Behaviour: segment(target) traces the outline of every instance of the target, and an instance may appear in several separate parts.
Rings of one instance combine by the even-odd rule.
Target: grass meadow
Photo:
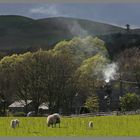
[[[20,121],[20,126],[15,129],[14,129],[10,127],[10,120],[16,117],[1,117],[0,120],[0,136],[54,136],[52,137],[59,136],[97,136],[95,137],[101,136],[99,137],[106,136],[140,136],[140,115],[129,115],[127,116],[106,116],[86,117],[71,117],[73,118],[66,117],[62,117],[61,121],[61,125],[60,129],[58,126],[55,128],[47,127],[46,122],[46,117],[17,117]],[[94,124],[94,128],[88,128],[88,122],[90,121],[92,120]]]

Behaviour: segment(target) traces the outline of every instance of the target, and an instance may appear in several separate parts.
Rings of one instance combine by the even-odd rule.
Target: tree
[[[29,52],[24,54],[18,55],[7,56],[0,61],[0,77],[1,81],[0,90],[0,96],[4,96],[8,101],[9,99],[11,103],[12,100],[18,100],[16,99],[24,100],[26,104],[29,99],[33,101],[33,104],[36,114],[38,113],[38,109],[39,105],[43,102],[47,102],[49,105],[50,112],[59,111],[60,107],[67,111],[71,108],[73,97],[75,93],[75,82],[73,78],[73,75],[76,69],[75,65],[72,60],[68,56],[62,55],[54,55],[53,53],[46,51],[39,50],[39,51],[32,53]],[[12,91],[13,96],[9,96],[8,93],[11,94],[10,91]],[[28,108],[26,108],[26,112],[28,112]]]
[[[91,57],[97,54],[100,54],[106,57],[107,55],[108,57],[108,52],[105,46],[105,45],[104,41],[96,37],[88,36],[84,38],[76,37],[69,41],[62,41],[57,44],[56,45],[53,50],[51,50],[54,54],[59,55],[57,54],[69,55],[78,66],[86,59]]]
[[[75,90],[74,87],[75,83],[73,79],[73,75],[76,68],[75,65],[69,57],[62,55],[54,55],[54,54],[49,52],[45,58],[45,60],[47,61],[42,61],[42,65],[45,62],[46,62],[46,67],[44,70],[44,74],[45,72],[44,79],[45,77],[44,83],[46,83],[46,88],[45,92],[46,98],[49,104],[50,112],[59,111],[59,108],[63,108],[63,110],[68,111],[70,107],[70,103],[72,102],[74,91]],[[67,109],[64,108],[68,107],[67,108]]]
[[[140,98],[137,94],[133,93],[127,93],[127,94],[123,96],[120,100],[120,105],[122,110],[125,111],[129,111],[138,109],[140,104]]]
[[[72,108],[73,102],[74,97],[77,92],[82,95],[82,102],[85,102],[86,97],[94,92],[94,85],[97,85],[100,73],[97,69],[102,67],[106,62],[108,54],[105,46],[103,41],[97,38],[94,38],[90,36],[85,38],[80,38],[76,37],[69,41],[63,41],[57,44],[52,50],[46,51],[42,51],[41,49],[36,52],[32,53],[28,52],[28,53],[18,55],[16,54],[9,56],[4,57],[0,62],[0,95],[4,95],[5,98],[10,101],[17,99],[24,100],[26,104],[28,99],[33,101],[35,112],[38,113],[38,109],[39,105],[43,102],[47,102],[49,105],[50,112],[55,112],[62,108],[66,112],[70,112]],[[12,92],[12,96],[7,96]],[[28,110],[26,107],[26,113]]]
[[[73,97],[72,94],[69,94],[69,99],[70,97],[72,102],[74,95],[77,91],[81,96],[81,100],[80,101],[84,103],[87,96],[93,93],[94,93],[95,87],[101,85],[102,78],[102,69],[104,66],[108,61],[108,52],[105,46],[105,42],[99,39],[100,38],[94,37],[89,36],[84,38],[76,37],[69,41],[62,41],[57,44],[51,52],[57,56],[59,55],[68,56],[76,66],[75,73],[73,70],[73,78],[72,78],[74,82],[73,87],[75,88],[68,88],[73,90],[71,93],[73,93]]]
[[[15,70],[15,68],[18,63],[18,62],[22,61],[18,59],[18,55],[14,54],[13,55],[4,57],[0,62],[0,96],[3,96],[5,99],[7,103],[11,103],[9,102],[14,98],[15,90],[15,86],[14,82],[13,78],[14,80],[14,76],[13,74]]]
[[[31,57],[27,57],[23,62],[18,65],[16,73],[20,76],[15,76],[19,79],[15,81],[19,82],[18,83],[17,85],[18,89],[16,95],[20,98],[26,99],[26,101],[29,97],[33,102],[34,108],[36,113],[38,113],[38,109],[39,105],[43,102],[47,102],[49,106],[50,113],[54,112],[58,112],[60,107],[61,107],[65,108],[71,101],[72,100],[68,101],[69,96],[73,94],[73,92],[71,92],[73,88],[72,87],[73,83],[71,82],[75,68],[73,67],[75,67],[71,60],[67,57],[62,55],[54,55],[53,53],[45,51],[40,50],[32,54]]]
[[[126,30],[129,31],[130,29],[130,25],[128,24],[124,25],[126,26]]]
[[[120,79],[123,81],[123,80],[130,81],[129,83],[128,81],[127,87],[129,88],[136,87],[136,85],[139,89],[140,91],[140,58],[139,60],[140,53],[140,49],[138,48],[132,48],[130,49],[126,49],[116,57],[116,61],[118,62],[119,68]],[[121,85],[122,87],[122,82]],[[129,89],[128,90],[129,92]]]
[[[13,74],[15,76],[13,76],[14,78],[13,79],[15,86],[16,84],[15,89],[15,98],[20,100],[24,100],[26,105],[25,108],[25,112],[28,113],[28,100],[31,99],[30,92],[30,74],[29,76],[31,69],[30,65],[32,58],[32,53],[28,52],[30,53],[26,53],[18,56],[18,59],[22,60],[16,65],[15,70]]]
[[[87,95],[91,94],[96,93],[96,89],[100,88],[103,85],[104,81],[103,70],[106,65],[109,61],[107,58],[99,54],[96,54],[96,55],[85,60],[77,70],[75,74],[77,77],[77,78],[79,89],[87,89],[84,91],[88,94]]]
[[[93,95],[91,96],[89,96],[86,101],[85,103],[85,107],[86,107],[92,112],[97,112],[99,109],[99,102],[97,96]]]
[[[25,74],[25,70],[26,72],[28,71],[27,66],[27,64],[25,60],[27,60],[28,63],[30,61],[29,56],[31,56],[31,53],[26,53],[22,55],[12,54],[14,55],[4,57],[0,62],[0,83],[1,81],[0,88],[0,96],[5,100],[7,105],[14,101],[18,99],[25,100],[25,103],[27,103],[27,99],[29,98],[26,93],[25,91],[29,89],[24,85],[28,85],[28,78],[26,74],[26,76],[22,76]],[[26,81],[22,79],[26,78]],[[26,110],[27,112],[27,109]]]

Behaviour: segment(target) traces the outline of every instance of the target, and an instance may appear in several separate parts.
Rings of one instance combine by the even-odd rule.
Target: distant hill
[[[34,47],[32,48],[39,46],[37,45],[41,45],[42,41],[43,43],[45,42],[47,38],[45,37],[43,33],[44,33],[44,27],[43,27],[36,21],[32,19],[24,17],[18,16],[0,16],[0,50],[6,51],[19,50],[24,50]]]
[[[100,37],[109,44],[109,38],[111,38],[110,35],[117,34],[126,34],[126,30],[123,28],[112,25],[97,22],[88,20],[72,18],[57,17],[51,18],[39,19],[37,20],[21,16],[7,15],[9,16],[0,16],[0,51],[11,53],[14,52],[24,52],[30,50],[32,51],[41,48],[49,49],[54,46],[53,45],[62,40],[68,40],[75,36],[82,36],[82,37],[87,35],[98,36]],[[131,30],[132,34],[137,34],[139,37],[140,31],[140,29]]]
[[[49,18],[36,20],[40,23],[46,27],[46,29],[52,33],[56,34],[57,33],[66,34],[68,33],[72,35],[84,35],[88,34],[93,35],[100,35],[113,33],[124,32],[124,29],[120,27],[115,26],[103,23],[101,23],[93,21],[81,19],[71,18],[57,17],[53,17],[55,18]],[[70,36],[69,34],[68,36]]]

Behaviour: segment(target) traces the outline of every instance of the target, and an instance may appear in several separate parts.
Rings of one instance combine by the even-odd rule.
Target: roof
[[[13,107],[25,107],[26,104],[24,100],[21,100],[13,102],[11,105],[8,106],[12,108]],[[33,100],[27,100],[27,104],[30,104],[32,101]]]
[[[39,107],[39,109],[41,109],[45,110],[49,109],[48,104],[46,103],[42,103]]]

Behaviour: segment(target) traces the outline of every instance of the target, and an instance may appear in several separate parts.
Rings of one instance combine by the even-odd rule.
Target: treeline
[[[27,104],[27,100],[32,100],[33,102],[34,109],[38,114],[38,108],[41,103],[46,102],[48,103],[50,113],[53,112],[58,112],[61,107],[63,114],[70,114],[75,103],[74,100],[76,95],[79,94],[80,96],[80,104],[84,104],[87,98],[93,95],[96,95],[97,93],[95,89],[103,87],[104,79],[103,70],[107,64],[111,63],[104,41],[103,41],[98,38],[89,36],[85,38],[81,38],[77,37],[69,41],[62,41],[55,45],[54,49],[46,51],[42,50],[41,49],[35,52],[29,52],[22,54],[14,54],[10,56],[6,56],[0,60],[0,99],[6,101],[6,107],[11,103],[16,100],[24,100]],[[121,67],[118,72],[120,73],[121,78],[125,78],[127,81],[132,79],[139,82],[140,69],[139,65],[140,59],[138,59],[140,50],[134,49],[132,55],[131,53],[133,59],[130,61],[129,51],[127,50],[123,53],[116,57],[116,61]],[[126,76],[127,71],[134,73],[136,71],[135,79],[132,75]],[[26,105],[26,112],[28,112],[28,109]],[[133,55],[136,51],[137,55]]]
[[[118,55],[120,54],[118,53],[120,53],[126,49],[130,49],[134,47],[140,48],[140,35],[134,32],[136,31],[132,30],[128,31],[130,32],[120,33],[122,32],[112,34],[104,35],[99,35],[98,37],[105,41],[106,42],[106,46],[108,50],[109,54],[112,59]]]
[[[59,55],[55,56],[53,54],[46,52],[48,51],[42,51],[40,50],[34,53],[29,53],[29,52],[22,55],[14,55],[3,58],[0,63],[0,79],[1,83],[0,85],[1,91],[1,95],[6,101],[10,103],[12,101],[19,99],[24,100],[27,104],[27,100],[31,99],[32,100],[34,105],[33,105],[36,112],[37,113],[39,105],[44,102],[50,103],[49,104],[49,108],[51,112],[58,110],[62,105],[66,107],[66,106],[70,106],[70,101],[69,96],[72,98],[72,94],[69,93],[74,93],[70,90],[74,90],[73,73],[75,69],[74,65],[68,57],[60,56]],[[26,108],[26,113],[28,110],[28,108]]]
[[[83,39],[79,38],[75,38],[70,41],[63,41],[57,44],[52,50],[46,51],[41,50],[41,49],[36,52],[29,52],[22,54],[14,54],[10,56],[5,56],[0,62],[0,93],[1,99],[4,99],[8,105],[13,101],[23,99],[26,103],[29,99],[33,101],[35,111],[38,113],[38,109],[39,105],[43,102],[48,102],[50,112],[58,111],[61,107],[64,113],[70,113],[72,109],[74,98],[78,92],[81,96],[81,101],[85,102],[87,96],[92,93],[93,86],[92,82],[92,78],[90,78],[90,74],[92,74],[93,69],[90,69],[91,61],[95,61],[94,62],[95,67],[101,60],[102,63],[106,61],[107,53],[105,46],[103,41],[97,38],[88,37]],[[85,76],[89,73],[89,77]],[[29,110],[26,108],[26,112]]]

